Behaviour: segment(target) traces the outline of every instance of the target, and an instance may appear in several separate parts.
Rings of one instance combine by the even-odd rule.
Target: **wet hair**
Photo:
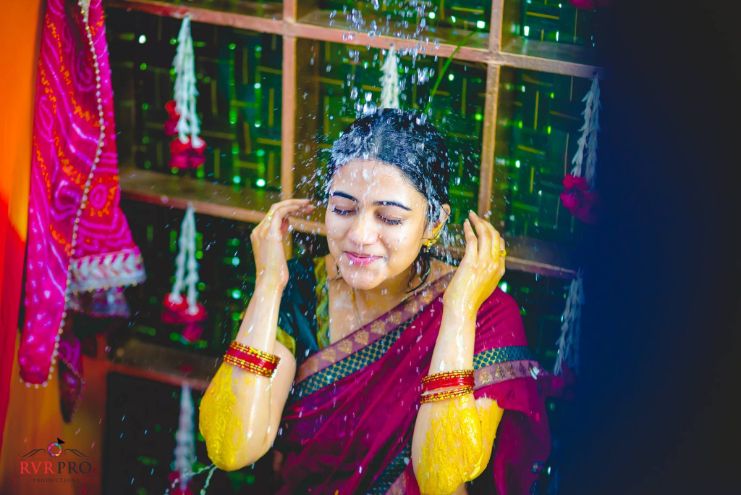
[[[424,114],[398,109],[383,108],[361,116],[347,127],[331,146],[324,191],[324,202],[328,199],[328,187],[331,179],[337,170],[348,162],[358,159],[379,161],[397,167],[413,187],[427,199],[426,226],[439,220],[443,204],[449,203],[448,189],[450,170],[448,151],[441,133],[429,122]],[[412,276],[419,274],[422,280],[413,290],[425,283],[430,271],[431,252],[424,245],[414,263],[415,269]]]

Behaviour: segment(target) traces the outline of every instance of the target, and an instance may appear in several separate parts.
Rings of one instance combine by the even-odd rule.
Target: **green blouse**
[[[289,279],[282,297],[279,313],[277,339],[281,343],[293,353],[299,365],[302,361],[315,352],[329,346],[329,318],[327,273],[324,257],[311,258],[307,256],[288,260]]]

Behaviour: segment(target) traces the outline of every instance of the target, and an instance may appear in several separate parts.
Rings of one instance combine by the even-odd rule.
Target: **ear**
[[[443,227],[445,222],[449,219],[451,211],[450,205],[446,203],[442,205],[439,217],[436,223],[428,225],[425,234],[425,238],[430,238],[434,237],[434,232],[437,232],[439,228]]]

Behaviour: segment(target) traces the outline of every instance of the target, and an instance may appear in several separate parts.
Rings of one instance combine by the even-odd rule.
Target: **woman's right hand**
[[[289,199],[273,204],[261,222],[255,227],[250,235],[256,266],[257,282],[270,284],[282,289],[286,286],[289,276],[283,242],[288,230],[288,216],[292,214],[309,214],[314,208],[309,199]]]

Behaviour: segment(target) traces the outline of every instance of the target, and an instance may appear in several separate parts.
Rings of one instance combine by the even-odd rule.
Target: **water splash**
[[[193,479],[205,471],[209,470],[208,474],[203,487],[199,493],[199,495],[205,495],[213,474],[217,468],[214,464],[210,464],[199,469],[189,474],[190,474],[189,479]],[[162,495],[169,495],[171,490],[181,482],[180,477],[174,477],[169,486]]]

